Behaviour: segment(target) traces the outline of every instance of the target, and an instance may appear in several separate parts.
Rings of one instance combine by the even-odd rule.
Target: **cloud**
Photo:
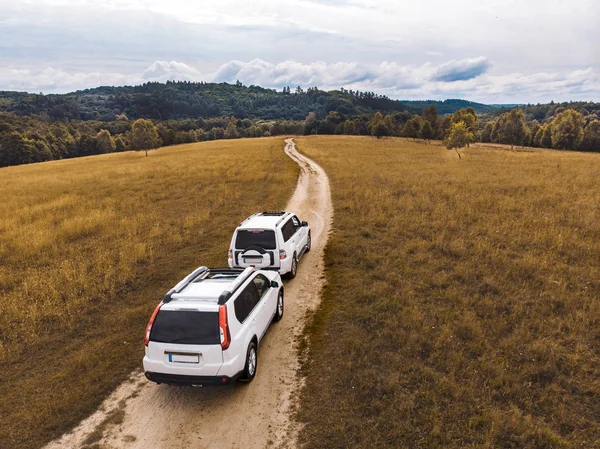
[[[168,80],[193,81],[197,80],[201,77],[201,73],[193,67],[184,63],[173,61],[168,62],[164,61],[156,61],[142,73],[141,78],[150,81],[159,81],[164,82]]]
[[[432,78],[435,81],[448,82],[463,81],[478,77],[489,70],[493,64],[485,56],[472,59],[454,60],[441,65],[436,69]]]
[[[50,67],[40,70],[7,68],[0,68],[0,85],[3,90],[8,90],[51,93],[56,92],[66,92],[71,91],[104,85],[123,85],[139,83],[140,78],[117,73],[105,72],[75,73],[69,73],[63,70]]]
[[[327,63],[323,61],[317,61],[305,63],[292,60],[273,63],[259,59],[247,61],[233,60],[204,73],[191,64],[177,61],[156,61],[136,74],[124,74],[113,71],[74,72],[50,67],[45,69],[35,70],[16,68],[0,68],[0,85],[2,89],[52,93],[61,93],[103,85],[134,85],[152,81],[178,80],[233,83],[238,80],[245,84],[280,89],[285,86],[317,86],[325,91],[343,87],[350,90],[371,91],[399,99],[435,99],[460,98],[489,103],[517,103],[580,100],[598,100],[600,96],[600,71],[591,67],[569,71],[492,74],[487,71],[491,64],[488,59],[481,57],[445,62],[441,64],[404,65],[394,62],[383,62],[379,64],[360,64],[352,62]]]

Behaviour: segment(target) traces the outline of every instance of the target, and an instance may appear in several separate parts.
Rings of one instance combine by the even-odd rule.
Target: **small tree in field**
[[[158,134],[157,128],[150,120],[142,119],[138,119],[133,124],[130,136],[130,144],[132,149],[145,151],[147,158],[148,154],[148,150],[158,148],[162,142]]]
[[[460,121],[452,124],[447,138],[444,143],[448,149],[454,149],[461,159],[461,156],[457,149],[467,146],[471,142],[473,138],[473,134],[468,130],[467,126],[464,122]]]

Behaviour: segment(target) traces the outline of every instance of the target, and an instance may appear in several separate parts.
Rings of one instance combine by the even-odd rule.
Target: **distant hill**
[[[137,86],[113,87],[100,87],[61,95],[55,94],[47,95],[18,92],[0,92],[0,112],[12,112],[18,115],[39,115],[58,120],[90,120],[113,121],[116,116],[123,114],[132,119],[143,117],[158,120],[234,116],[242,119],[246,118],[272,120],[303,120],[311,110],[324,118],[330,110],[350,116],[379,111],[383,113],[406,112],[420,114],[424,107],[435,104],[440,114],[452,113],[461,108],[472,107],[479,113],[490,113],[499,107],[454,99],[442,101],[399,101],[370,92],[351,91],[345,90],[325,92],[316,88],[292,91],[288,88],[283,92],[256,86],[244,86],[240,84],[175,82],[149,83]]]
[[[458,99],[448,99],[443,101],[427,100],[416,100],[418,101],[404,100],[400,102],[409,107],[414,113],[422,113],[423,109],[431,105],[435,105],[440,115],[451,114],[460,109],[471,107],[479,114],[489,113],[503,107],[512,107],[512,105],[489,105]]]

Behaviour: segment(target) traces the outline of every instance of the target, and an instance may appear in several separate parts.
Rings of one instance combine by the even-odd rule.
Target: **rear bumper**
[[[242,372],[238,373],[232,377],[226,376],[198,376],[182,375],[161,373],[149,372],[144,372],[147,379],[158,384],[164,383],[165,384],[180,386],[193,386],[226,385],[236,380],[241,376]]]
[[[292,259],[289,257],[280,261],[280,266],[272,266],[256,267],[257,269],[264,270],[277,271],[282,275],[288,273],[291,269]],[[236,265],[231,261],[229,263],[230,268],[243,269],[247,268],[244,266]]]

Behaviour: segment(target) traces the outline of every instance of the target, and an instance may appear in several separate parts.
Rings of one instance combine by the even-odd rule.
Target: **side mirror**
[[[271,281],[271,287],[274,288],[278,288],[279,286],[278,282],[274,281]]]
[[[301,222],[302,226],[302,227],[306,227],[308,226],[308,222],[304,221]]]

